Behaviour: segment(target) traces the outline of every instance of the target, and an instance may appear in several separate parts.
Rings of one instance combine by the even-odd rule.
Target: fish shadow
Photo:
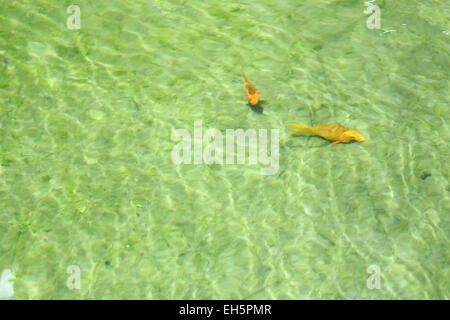
[[[261,114],[263,113],[264,109],[262,105],[265,104],[265,101],[261,101],[261,100],[255,105],[251,105],[249,101],[247,104],[252,111],[256,113]]]
[[[336,148],[339,145],[347,145],[361,143],[359,142],[354,140],[346,143],[343,142],[338,144],[333,144],[334,141],[330,141],[320,136],[315,136],[317,135],[311,136],[303,133],[299,133],[297,134],[290,134],[290,136],[295,138],[300,137],[304,137],[308,139],[314,139],[314,140],[318,139],[323,141],[324,143],[320,145],[314,146],[310,146],[308,147],[315,148],[332,147]]]
[[[290,134],[290,136],[294,138],[299,138],[301,137],[305,138],[306,141],[304,145],[302,145],[302,147],[306,146],[309,148],[322,148],[331,146],[333,144],[329,141],[327,140],[322,137],[318,136],[310,136],[306,134],[299,133],[297,134]],[[310,139],[315,140],[322,140],[323,142],[322,144],[314,145],[310,145],[309,142]]]

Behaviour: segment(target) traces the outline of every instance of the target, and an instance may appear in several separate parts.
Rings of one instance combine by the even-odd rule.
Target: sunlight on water
[[[444,1],[338,1],[326,0],[238,1],[78,1],[75,9],[69,1],[25,0],[0,3],[0,250],[0,271],[7,270],[16,278],[4,284],[11,299],[448,299],[448,216],[450,187],[448,183],[449,99],[449,5]],[[337,125],[357,131],[366,141],[334,144],[314,135],[290,136],[289,121],[304,126]],[[241,71],[242,64],[249,82],[261,93],[254,107],[247,103],[255,93],[247,86],[248,101]],[[242,143],[230,143],[231,152],[226,149],[227,130],[237,131]],[[201,122],[202,136],[195,136],[195,121]],[[239,146],[250,144],[241,154],[244,163],[239,163]],[[274,172],[261,174],[272,163]],[[175,158],[172,152],[183,141]]]

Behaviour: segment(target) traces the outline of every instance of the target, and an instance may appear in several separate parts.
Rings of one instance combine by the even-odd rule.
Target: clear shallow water
[[[368,30],[363,1],[269,1],[224,3],[216,1],[81,1],[81,30],[66,29],[68,0],[58,4],[47,1],[0,1],[0,270],[12,269],[16,299],[447,299],[449,290],[448,228],[449,57],[449,8],[445,1],[375,1],[381,8],[381,30]],[[175,165],[171,158],[173,130],[181,128],[192,132],[195,120],[201,120],[205,129],[280,129],[280,157],[278,174],[266,176],[260,174],[260,165]],[[284,123],[292,121],[307,125],[338,123],[361,132],[367,141],[329,147],[327,141],[312,137],[290,137]],[[243,63],[248,78],[262,91],[264,113],[253,112],[246,103],[240,68]],[[381,269],[381,290],[368,290],[366,268],[376,264]],[[68,290],[66,283],[70,264],[81,268],[81,289]]]

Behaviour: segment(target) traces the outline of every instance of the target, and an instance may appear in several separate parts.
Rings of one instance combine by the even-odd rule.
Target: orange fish
[[[348,143],[352,141],[357,141],[361,142],[366,140],[359,133],[354,130],[334,124],[328,125],[320,125],[312,127],[305,126],[292,123],[287,123],[287,127],[292,130],[295,130],[291,134],[305,133],[318,136],[330,141],[334,141],[333,144],[344,143]]]
[[[261,93],[257,91],[257,88],[253,84],[249,82],[245,75],[243,69],[243,65],[242,68],[242,75],[244,79],[244,84],[246,92],[246,93],[244,96],[244,98],[249,99],[250,104],[254,106],[254,105],[258,104],[259,100],[259,96]]]

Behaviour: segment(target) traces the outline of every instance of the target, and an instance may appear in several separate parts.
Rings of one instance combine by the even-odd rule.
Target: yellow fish
[[[352,141],[365,141],[365,138],[361,136],[358,132],[349,128],[340,126],[335,124],[327,125],[320,125],[312,127],[290,123],[285,124],[289,129],[294,130],[291,134],[305,133],[318,136],[330,141],[334,141],[333,144],[344,143],[348,143]]]
[[[244,96],[245,99],[248,99],[250,104],[254,106],[258,104],[259,102],[259,95],[261,94],[257,89],[254,84],[250,83],[246,77],[243,70],[244,67],[242,66],[241,70],[243,78],[244,78],[244,85],[246,92]]]

